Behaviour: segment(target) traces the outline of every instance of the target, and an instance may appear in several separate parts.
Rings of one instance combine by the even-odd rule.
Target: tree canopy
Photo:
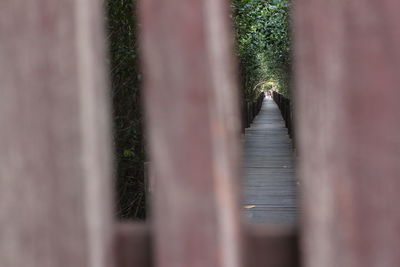
[[[254,98],[259,90],[269,85],[274,85],[278,91],[285,95],[289,95],[289,82],[291,58],[290,55],[289,13],[289,4],[288,0],[233,0],[232,4],[233,8],[233,18],[236,36],[236,51],[239,58],[242,84],[244,89],[244,96],[248,99]]]

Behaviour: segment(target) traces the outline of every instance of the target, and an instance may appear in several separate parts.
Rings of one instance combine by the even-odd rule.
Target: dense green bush
[[[233,0],[233,17],[236,34],[237,52],[240,63],[241,78],[244,90],[244,94],[247,99],[254,99],[259,90],[271,85],[275,86],[278,91],[285,95],[289,95],[290,63],[291,65],[290,50],[289,19],[289,0]]]
[[[139,88],[140,86],[140,72],[138,66],[138,60],[136,36],[136,26],[134,14],[135,2],[131,0],[107,0],[106,3],[108,36],[109,40],[110,62],[110,70],[112,90],[114,133],[114,141],[116,165],[117,209],[118,218],[143,218],[145,215],[144,203],[145,199],[143,176],[143,164],[144,158],[141,105]]]

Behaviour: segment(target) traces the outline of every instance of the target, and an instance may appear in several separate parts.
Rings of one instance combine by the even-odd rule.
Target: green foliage
[[[266,82],[274,82],[276,89],[285,95],[288,95],[290,67],[291,62],[290,53],[289,12],[289,0],[233,0],[233,8],[234,14],[233,18],[236,32],[237,48],[237,52],[239,56],[241,76],[243,85],[245,98],[250,99],[254,99],[258,92],[266,86]]]
[[[145,215],[143,169],[144,154],[143,149],[142,117],[140,103],[140,74],[138,66],[138,60],[136,36],[136,26],[134,14],[135,2],[131,0],[107,0],[106,3],[108,36],[109,40],[110,60],[110,72],[112,88],[113,113],[114,129],[114,141],[116,165],[117,189],[117,209],[118,217],[123,218],[143,218]]]

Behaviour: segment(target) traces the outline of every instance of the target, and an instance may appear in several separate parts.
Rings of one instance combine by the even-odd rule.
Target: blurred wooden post
[[[165,1],[148,0],[140,2],[141,30],[141,45],[143,53],[147,123],[150,139],[150,157],[152,164],[157,171],[157,179],[152,210],[154,231],[155,263],[157,267],[241,267],[241,259],[239,219],[240,203],[237,199],[240,168],[239,146],[240,124],[239,102],[237,94],[235,65],[232,55],[231,32],[229,16],[229,2],[222,0],[169,0]]]
[[[144,223],[123,222],[118,224],[116,228],[115,241],[115,247],[114,247],[116,259],[116,267],[153,267],[152,249],[149,225]]]
[[[398,13],[400,2],[396,0],[372,1],[359,0],[343,1],[297,0],[295,9],[296,57],[296,94],[301,177],[303,192],[303,238],[305,267],[369,267],[400,266],[400,214],[398,206],[400,183],[400,75],[400,17]]]
[[[297,229],[280,225],[267,225],[257,224],[255,225],[246,225],[245,229],[246,231],[246,237],[245,241],[246,247],[245,251],[246,251],[245,263],[242,267],[300,267],[298,255],[298,240]]]
[[[0,266],[9,267],[29,266],[34,267],[111,267],[112,220],[110,192],[111,188],[108,109],[104,65],[104,37],[102,29],[103,14],[101,1],[89,0],[74,1],[64,0],[52,1],[3,0],[0,5],[0,149],[0,221],[1,231],[0,254]]]

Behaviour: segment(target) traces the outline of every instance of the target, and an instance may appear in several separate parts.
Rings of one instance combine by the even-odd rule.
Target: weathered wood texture
[[[154,227],[156,267],[223,267],[239,267],[241,260],[239,219],[240,209],[240,202],[237,198],[240,169],[239,143],[240,121],[235,72],[232,54],[229,2],[222,0],[171,0],[167,1],[148,0],[140,2],[141,44],[143,55],[147,125],[150,137],[150,158],[156,174],[156,183],[152,214]]]
[[[114,248],[116,260],[116,266],[121,267],[149,267],[153,266],[153,260],[151,240],[149,224],[141,223],[125,222],[117,225],[116,229],[115,238],[115,246]]]
[[[110,162],[108,110],[106,102],[102,23],[103,17],[101,2],[93,0],[70,1],[66,0],[51,1],[2,0],[0,6],[0,149],[0,221],[1,231],[0,254],[0,266],[9,267],[29,266],[34,267],[112,267],[110,254],[112,242],[110,183]]]
[[[246,243],[245,253],[246,257],[245,267],[295,267],[299,266],[298,239],[296,228],[279,225],[270,226],[272,225],[252,224],[246,227]]]
[[[244,138],[243,171],[243,187],[245,191],[245,205],[255,206],[254,208],[246,209],[245,213],[251,222],[256,223],[283,224],[297,225],[297,186],[295,176],[295,159],[291,141],[288,135],[288,132],[278,107],[271,98],[265,98],[260,112],[256,117],[250,128],[247,128]]]
[[[400,266],[400,213],[397,204],[400,185],[400,104],[399,76],[400,62],[400,17],[398,13],[400,2],[396,0],[370,1],[364,0],[342,1],[297,0],[295,9],[296,57],[296,88],[300,158],[300,169],[303,192],[303,248],[306,267],[373,267]]]
[[[299,266],[298,239],[297,228],[290,226],[259,224],[246,224],[244,226],[243,253],[245,260],[242,266],[251,267],[294,267]],[[134,266],[147,267],[153,266],[154,259],[152,241],[154,238],[152,231],[147,223],[139,223],[125,222],[117,225],[115,239],[115,245],[114,249],[117,263],[116,266],[121,267],[130,267]]]

